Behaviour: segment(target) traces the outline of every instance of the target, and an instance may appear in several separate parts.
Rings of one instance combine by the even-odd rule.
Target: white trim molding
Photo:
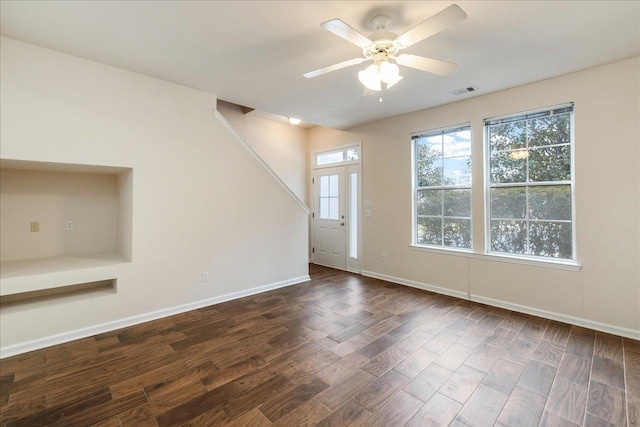
[[[415,288],[430,291],[436,293],[450,296],[463,299],[468,299],[468,295],[466,292],[444,288],[427,284],[410,280],[387,275],[370,271],[363,270],[362,275],[364,276],[382,280]]]
[[[462,299],[476,302],[513,311],[558,321],[595,330],[633,339],[640,340],[640,330],[635,330],[563,314],[500,300],[489,298],[474,294],[469,295],[463,291],[449,289],[414,281],[365,270],[363,270],[362,275],[398,284],[429,291]]]
[[[254,158],[265,170],[285,191],[300,207],[308,216],[311,212],[311,210],[289,187],[268,165],[260,156],[246,141],[216,108],[214,111],[216,117],[220,122],[234,137]]]
[[[574,325],[629,338],[640,340],[640,330],[635,330],[598,322],[582,318],[562,314],[532,307],[517,304],[505,301],[484,297],[472,293],[471,300],[476,302],[509,310],[532,315]]]
[[[182,305],[167,308],[80,329],[3,347],[0,347],[0,359],[76,340],[162,318],[189,311],[273,290],[309,281],[311,276],[307,275],[249,289]]]
[[[506,254],[490,253],[477,253],[462,249],[427,246],[410,244],[409,246],[410,250],[436,253],[492,261],[502,262],[539,267],[565,270],[572,271],[580,271],[583,265],[571,260],[567,260],[528,258]]]

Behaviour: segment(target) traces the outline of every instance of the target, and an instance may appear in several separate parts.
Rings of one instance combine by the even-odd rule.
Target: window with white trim
[[[414,229],[413,244],[423,246],[437,246],[472,249],[471,203],[471,134],[469,124],[464,126],[435,131],[417,133],[412,135],[414,159],[414,174],[413,178],[414,196]]]
[[[359,160],[360,155],[358,147],[350,147],[342,150],[320,153],[315,154],[315,158],[316,166],[324,166],[336,163],[351,162],[355,162]]]
[[[319,201],[319,219],[339,220],[339,175],[335,174],[336,175],[324,175],[320,177],[319,190],[320,188]]]
[[[359,210],[358,201],[358,172],[349,173],[349,192],[348,190],[349,204],[349,225],[348,229],[349,237],[349,257],[352,259],[358,259],[358,208]]]
[[[572,148],[573,144],[573,105],[565,106],[508,117],[502,117],[485,120],[485,138],[488,157],[487,192],[487,252],[571,260],[575,258]]]

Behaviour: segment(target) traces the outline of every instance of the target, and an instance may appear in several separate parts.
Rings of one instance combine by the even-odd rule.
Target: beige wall
[[[120,207],[122,211],[132,210],[132,262],[112,267],[117,281],[117,292],[0,308],[0,335],[3,348],[174,307],[267,285],[303,278],[308,274],[307,253],[307,215],[214,117],[215,97],[210,94],[4,38],[1,44],[1,158],[8,159],[132,167],[132,205]],[[201,283],[201,272],[210,274],[209,282]]]
[[[4,261],[75,254],[117,251],[117,232],[118,192],[116,175],[76,173],[40,172],[8,169],[0,171],[0,260]],[[30,232],[31,221],[39,222],[40,232]],[[74,220],[74,229],[70,231],[65,229],[66,220]]]
[[[306,183],[307,179],[307,129],[285,123],[281,123],[261,117],[254,112],[246,115],[239,106],[224,102],[218,102],[218,110],[245,140],[292,191],[302,202],[306,201],[307,187]]]
[[[540,313],[547,311],[556,317],[576,322],[585,319],[593,326],[633,335],[640,334],[640,241],[639,237],[640,193],[638,165],[640,144],[640,83],[639,58],[628,60],[461,101],[443,106],[358,126],[347,133],[317,128],[310,131],[309,151],[313,151],[353,139],[363,141],[363,199],[372,201],[372,217],[363,217],[363,270],[491,299],[496,303],[516,304]],[[473,179],[473,235],[475,252],[482,253],[484,245],[484,211],[482,163],[484,118],[560,104],[575,101],[575,154],[577,253],[583,268],[578,272],[421,251],[411,250],[411,194],[410,133],[468,122],[472,125]],[[382,253],[387,254],[387,263],[380,262]]]

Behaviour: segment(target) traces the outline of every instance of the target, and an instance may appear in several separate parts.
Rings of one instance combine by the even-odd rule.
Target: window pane
[[[320,197],[328,197],[329,195],[329,177],[327,176],[320,176]]]
[[[416,153],[419,160],[421,156],[428,158],[438,158],[442,156],[443,149],[442,144],[442,135],[437,135],[424,138],[417,140],[416,149]]]
[[[526,127],[525,122],[521,121],[489,126],[489,140],[491,152],[510,149],[521,148],[525,147],[526,141]]]
[[[442,244],[441,234],[442,235],[442,218],[420,218],[419,216],[417,223],[417,243],[438,245]]]
[[[441,190],[418,190],[417,195],[417,214],[420,216],[424,215],[435,216],[440,216],[442,213],[441,208],[442,210]]]
[[[561,114],[530,120],[528,124],[527,133],[527,138],[529,147],[557,144],[566,144],[570,143],[570,114]]]
[[[320,209],[320,213],[319,215],[320,219],[328,219],[329,217],[329,199],[324,197],[319,198]]]
[[[445,246],[467,248],[471,248],[471,219],[449,219],[445,218],[444,221],[443,240]]]
[[[327,219],[337,220],[339,216],[339,205],[338,198],[336,197],[330,197],[329,200],[329,218]]]
[[[417,235],[415,243],[466,248],[471,247],[471,179],[471,129],[451,130],[438,134],[421,138],[415,141],[416,167],[415,185],[422,188],[415,192],[417,217],[416,222]],[[441,187],[436,189],[423,187]]]
[[[459,158],[444,159],[444,172],[443,185],[458,185],[469,186],[471,182],[471,168],[470,164],[471,160],[470,157],[463,157]]]
[[[443,160],[439,159],[432,160],[420,161],[417,164],[417,175],[418,181],[417,185],[420,187],[433,186],[438,186],[442,184],[442,161]]]
[[[443,135],[444,143],[444,151],[443,153],[444,157],[471,156],[470,130],[456,132]]]
[[[496,153],[491,156],[490,168],[491,172],[491,184],[503,183],[526,182],[526,158],[520,159],[516,158],[512,158],[508,152],[503,152],[501,153]]]
[[[339,194],[338,190],[339,180],[339,176],[337,175],[330,175],[329,178],[329,196],[332,197],[337,197]]]
[[[526,114],[515,118],[510,118],[511,122],[498,125],[487,125],[488,144],[491,151],[490,164],[490,187],[489,202],[491,251],[573,259],[573,224],[572,185],[559,183],[571,181],[571,146],[572,142],[571,127],[572,114],[569,106],[561,115],[549,110]],[[502,184],[515,184],[518,186],[506,186]]]
[[[346,155],[346,160],[349,161],[358,160],[359,158],[359,150],[356,148],[351,149],[347,150]]]
[[[566,146],[542,147],[529,150],[529,181],[533,182],[554,181],[562,181],[571,179],[570,148],[567,144]]]
[[[333,163],[342,162],[343,160],[343,153],[341,150],[340,152],[336,152],[320,154],[317,155],[316,160],[317,165],[321,165]]]
[[[505,219],[524,219],[526,214],[526,187],[511,187],[507,188],[490,188],[490,213],[492,219],[500,218]]]
[[[495,221],[491,220],[491,249],[492,251],[516,254],[526,254],[526,237],[527,233],[526,226],[526,221]]]
[[[536,219],[565,220],[571,220],[571,189],[570,185],[559,185],[557,186],[537,186],[529,188],[529,218]]]
[[[550,257],[572,259],[572,227],[571,223],[550,222],[530,222],[530,250],[532,255],[537,255]]]
[[[350,188],[349,195],[350,193],[349,214],[349,256],[353,259],[357,259],[358,249],[358,202],[357,204],[358,196],[358,177],[357,173],[350,173]]]
[[[465,190],[443,190],[444,194],[444,216],[467,217],[471,217],[471,190],[463,189]]]

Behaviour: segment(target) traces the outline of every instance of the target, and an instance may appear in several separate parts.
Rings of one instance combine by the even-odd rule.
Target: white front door
[[[345,166],[331,168],[315,169],[314,174],[313,233],[313,259],[315,263],[340,269],[346,269],[346,235],[345,218],[346,212],[345,199],[346,191]]]

